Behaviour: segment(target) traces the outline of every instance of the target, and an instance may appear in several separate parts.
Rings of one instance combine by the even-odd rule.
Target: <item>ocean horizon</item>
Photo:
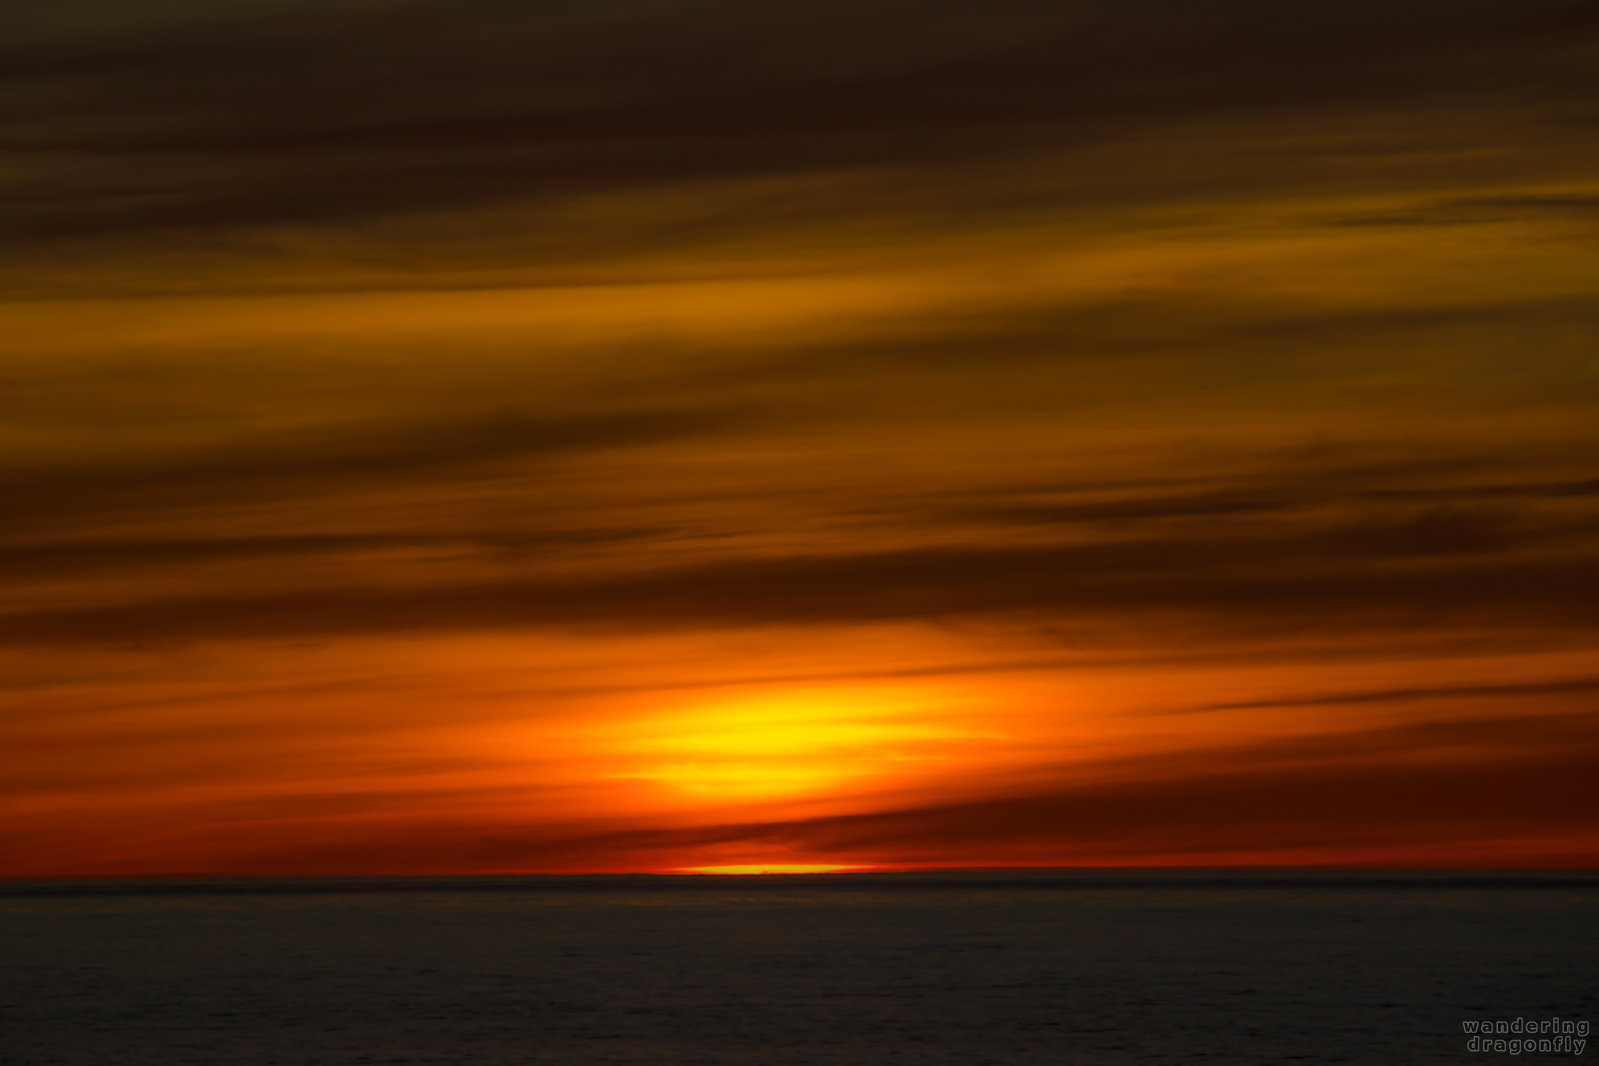
[[[916,889],[938,887],[1071,889],[1157,887],[1443,887],[1599,888],[1599,869],[1496,869],[1364,868],[1313,866],[958,866],[794,872],[773,863],[774,869],[736,873],[705,872],[697,870],[463,873],[443,874],[338,874],[217,875],[212,873],[0,878],[0,897],[91,895],[377,893],[431,891],[691,890],[733,886],[804,887],[824,891],[867,887]]]

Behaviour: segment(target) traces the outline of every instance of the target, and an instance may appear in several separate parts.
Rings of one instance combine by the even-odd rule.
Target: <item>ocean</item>
[[[8,1066],[337,1066],[385,1063],[515,1066],[613,1063],[974,1066],[1348,1063],[1391,1066],[1599,1056],[1599,1049],[1471,1052],[1465,1023],[1566,1024],[1599,1021],[1599,877],[1588,875],[1353,874],[1310,872],[1006,872],[983,873],[218,880],[0,883],[0,1062]]]

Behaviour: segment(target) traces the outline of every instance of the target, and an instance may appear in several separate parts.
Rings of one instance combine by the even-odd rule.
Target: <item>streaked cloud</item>
[[[1593,853],[1591,647],[1599,616],[1599,396],[1592,6],[1563,0],[1359,0],[1341,5],[868,1],[768,8],[722,0],[64,2],[0,14],[0,186],[9,238],[0,274],[0,682],[9,874],[668,867],[742,863],[1337,862],[1560,865]],[[693,746],[707,711],[772,727],[756,756]],[[803,789],[718,798],[672,781],[753,781],[763,769]],[[855,741],[815,746],[815,707],[849,708]],[[672,768],[641,764],[637,739],[685,730]]]

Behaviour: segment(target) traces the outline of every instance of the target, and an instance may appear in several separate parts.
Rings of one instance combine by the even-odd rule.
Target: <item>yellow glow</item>
[[[821,864],[734,864],[682,868],[674,872],[685,873],[744,875],[755,874],[799,874],[844,872],[864,869],[864,867],[856,866]]]
[[[723,798],[758,798],[823,791],[852,774],[849,767],[810,767],[779,762],[757,763],[712,763],[690,762],[657,765],[624,776],[665,783],[695,795]]]
[[[711,708],[700,707],[667,714],[646,723],[628,747],[652,761],[616,776],[661,782],[694,796],[734,800],[791,798],[822,793],[850,779],[878,775],[914,763],[943,757],[933,748],[941,742],[973,738],[979,734],[940,725],[941,714],[929,714],[929,698],[913,694],[808,690],[751,698]]]

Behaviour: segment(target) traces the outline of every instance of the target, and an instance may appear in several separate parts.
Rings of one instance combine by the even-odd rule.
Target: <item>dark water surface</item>
[[[149,1066],[385,1063],[512,1064],[1029,1064],[1356,1063],[1378,1066],[1552,1059],[1467,1052],[1463,1018],[1599,1020],[1599,877],[1573,876],[1101,873],[656,877],[502,878],[0,884],[0,1062],[8,1066]]]

